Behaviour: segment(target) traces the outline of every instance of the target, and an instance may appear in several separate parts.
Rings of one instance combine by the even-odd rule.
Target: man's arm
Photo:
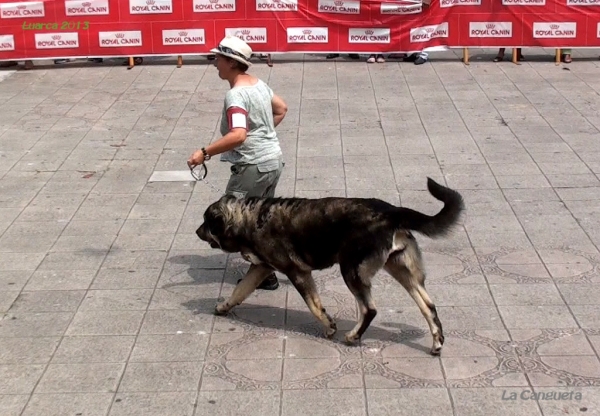
[[[246,140],[246,130],[243,128],[234,128],[221,138],[213,143],[205,147],[208,155],[212,156],[220,154],[237,147],[241,144]]]
[[[228,124],[229,128],[229,132],[213,143],[204,148],[208,156],[214,156],[235,148],[242,144],[246,140],[248,127],[247,112],[245,109],[238,107],[230,107],[227,111]],[[200,163],[204,163],[204,158],[202,150],[196,150],[188,160],[188,164],[195,166]]]
[[[205,148],[207,152],[210,156],[222,153],[235,148],[242,144],[246,140],[248,127],[248,114],[245,109],[233,106],[227,109],[226,115],[228,119],[229,132],[220,139]]]
[[[274,122],[274,126],[277,127],[281,122],[284,118],[286,114],[288,109],[286,103],[278,95],[274,94],[271,102],[273,111]]]

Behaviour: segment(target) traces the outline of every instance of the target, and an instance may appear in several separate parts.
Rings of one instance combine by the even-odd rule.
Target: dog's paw
[[[430,354],[434,356],[439,356],[441,353],[442,348],[445,339],[443,335],[435,335],[434,338],[433,344],[431,350],[430,349]]]
[[[442,347],[440,346],[435,346],[431,348],[430,353],[433,356],[440,356],[441,354]]]
[[[222,316],[227,314],[229,310],[229,309],[226,304],[222,303],[217,305],[216,306],[214,312],[215,315]]]
[[[359,336],[355,333],[351,331],[351,332],[346,333],[345,338],[346,343],[350,344],[351,345],[356,345],[360,340],[360,336]]]
[[[443,342],[434,342],[432,347],[430,351],[430,354],[433,356],[437,356],[441,355],[441,353]]]
[[[329,328],[327,328],[326,332],[326,336],[329,340],[330,339],[334,336],[337,331],[337,325],[334,323],[332,323]]]

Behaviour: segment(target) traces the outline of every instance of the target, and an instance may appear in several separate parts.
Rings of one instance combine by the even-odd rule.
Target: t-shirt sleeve
[[[248,130],[248,109],[244,99],[241,95],[231,91],[226,94],[225,104],[229,131],[235,128],[243,128]]]

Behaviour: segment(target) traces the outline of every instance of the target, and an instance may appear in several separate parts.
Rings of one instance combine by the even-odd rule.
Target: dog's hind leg
[[[440,355],[444,339],[442,325],[438,317],[436,309],[424,286],[425,276],[419,250],[415,241],[408,241],[405,251],[393,253],[387,261],[384,267],[387,272],[404,287],[416,303],[428,323],[433,340],[433,345],[430,352],[433,355]]]
[[[270,268],[260,265],[251,264],[251,265],[246,275],[235,288],[231,296],[225,301],[217,305],[214,312],[218,315],[223,315],[230,311],[234,307],[242,303],[263,281],[273,270]]]
[[[354,296],[358,303],[360,314],[360,318],[355,327],[350,331],[346,333],[345,338],[348,343],[353,344],[360,340],[365,331],[366,331],[377,314],[377,310],[371,295],[371,279],[375,274],[384,264],[380,257],[366,259],[358,266],[354,266],[350,263],[340,262],[340,270],[346,284]]]
[[[306,303],[309,309],[318,320],[322,322],[325,328],[327,338],[331,338],[337,331],[337,326],[333,319],[326,311],[321,302],[312,274],[309,272],[307,273],[290,273],[287,275],[289,279]]]

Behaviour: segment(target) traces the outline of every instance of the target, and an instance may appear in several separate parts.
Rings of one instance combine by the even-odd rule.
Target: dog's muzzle
[[[217,249],[221,248],[219,244],[218,243],[207,229],[203,223],[196,231],[196,235],[203,241],[208,242],[211,247],[212,248]]]
[[[196,234],[198,237],[200,239],[207,242],[210,242],[207,234],[208,234],[204,223],[196,230]]]

